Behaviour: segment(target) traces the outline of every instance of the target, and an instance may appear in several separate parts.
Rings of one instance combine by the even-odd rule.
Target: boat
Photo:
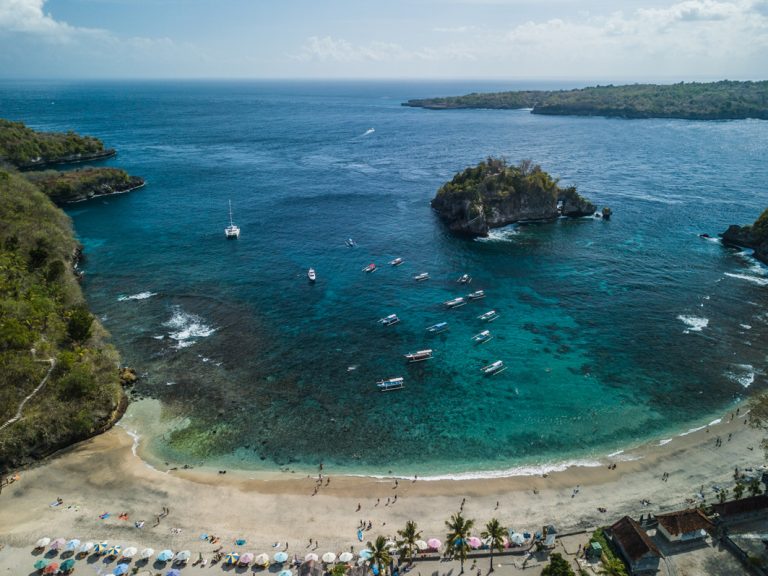
[[[404,381],[403,377],[397,377],[384,380],[377,382],[377,385],[382,392],[394,390],[398,390],[404,388]]]
[[[378,320],[378,322],[386,326],[392,325],[398,323],[400,320],[397,316],[396,314],[391,314],[387,316]]]
[[[388,263],[392,266],[398,266],[402,264],[404,260],[400,257],[398,257]]]
[[[356,246],[356,245],[355,241],[351,238],[348,238],[345,242],[345,243],[348,247],[352,247]]]
[[[225,228],[225,235],[227,239],[238,239],[240,232],[240,228],[233,223],[232,215],[231,200],[229,202],[229,207],[230,225]]]
[[[484,321],[489,322],[493,321],[499,317],[499,315],[495,310],[491,310],[489,311],[484,313],[477,317],[479,320],[483,320]]]
[[[471,282],[472,281],[472,277],[465,273],[457,280],[457,282],[463,284],[467,284]]]
[[[473,300],[481,299],[485,297],[485,295],[484,290],[477,290],[467,295],[467,298]]]
[[[422,350],[412,353],[405,354],[404,356],[409,363],[413,363],[427,360],[432,359],[432,349],[425,349],[427,350]]]
[[[314,269],[315,268],[309,268],[307,274],[308,278],[310,282],[315,282],[316,280],[316,273]]]
[[[449,308],[454,308],[462,306],[466,304],[466,300],[462,297],[459,297],[454,299],[444,302],[444,305]]]
[[[447,322],[441,322],[431,326],[427,328],[427,332],[434,334],[438,334],[447,331],[449,327]]]
[[[472,336],[472,341],[478,344],[485,343],[493,338],[489,330],[484,330],[479,333]]]
[[[490,364],[481,368],[481,372],[482,372],[486,375],[494,375],[503,372],[507,368],[501,360],[498,360]]]
[[[370,263],[370,264],[361,270],[365,272],[368,273],[374,272],[376,270],[376,266],[374,263]]]
[[[414,280],[418,282],[428,280],[429,278],[429,273],[425,272],[423,272],[413,277]]]

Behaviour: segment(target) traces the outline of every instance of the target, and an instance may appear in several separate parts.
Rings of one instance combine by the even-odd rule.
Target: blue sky
[[[379,0],[0,0],[0,77],[71,78],[455,78],[631,80],[766,79],[768,70],[768,0]]]

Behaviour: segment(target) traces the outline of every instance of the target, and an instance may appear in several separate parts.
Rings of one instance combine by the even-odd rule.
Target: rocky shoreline
[[[88,162],[104,160],[116,156],[117,152],[115,149],[109,149],[98,152],[81,154],[74,154],[51,159],[40,158],[32,162],[17,165],[17,168],[22,171],[43,169],[48,167],[60,165],[76,164]]]
[[[748,226],[730,225],[726,231],[719,234],[724,244],[741,248],[746,248],[753,249],[755,258],[764,264],[768,265],[768,238],[764,238],[755,232],[754,226]],[[768,213],[768,210],[762,214]]]

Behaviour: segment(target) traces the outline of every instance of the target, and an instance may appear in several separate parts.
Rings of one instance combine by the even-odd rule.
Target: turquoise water
[[[163,401],[167,420],[185,426],[150,439],[152,449],[164,460],[244,468],[313,467],[319,461],[350,472],[422,474],[488,470],[595,456],[687,427],[764,386],[768,329],[768,273],[748,257],[697,236],[754,220],[768,204],[768,123],[759,121],[705,122],[534,116],[524,111],[427,111],[399,106],[407,98],[508,87],[454,83],[0,83],[1,115],[44,129],[92,133],[120,151],[110,162],[148,179],[144,190],[72,206],[69,211],[87,253],[85,289],[91,307],[101,316],[127,362],[145,375],[138,391]],[[428,202],[442,182],[488,155],[532,160],[616,215],[610,222],[585,219],[509,228],[479,242],[450,237],[431,212]],[[484,288],[486,299],[447,311],[440,302]],[[223,239],[229,198],[242,233],[238,242]],[[377,379],[404,376],[406,389],[381,395]],[[433,347],[434,360],[406,366],[402,354]],[[500,358],[509,368],[495,377],[483,377],[478,368]],[[450,331],[430,339],[424,328],[439,321],[450,322]],[[496,338],[480,347],[472,344],[470,336],[488,327]],[[476,316],[495,308],[501,318],[486,326]],[[403,321],[385,328],[376,320],[393,312]],[[475,278],[468,289],[455,282],[464,271]],[[411,276],[428,270],[431,280],[417,284]],[[306,269],[317,269],[317,284],[307,283]],[[380,266],[372,275],[360,271],[371,261]],[[386,263],[398,255],[406,262],[395,269]],[[354,249],[343,244],[349,236],[359,243]]]

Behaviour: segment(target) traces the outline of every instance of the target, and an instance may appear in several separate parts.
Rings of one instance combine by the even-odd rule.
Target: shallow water
[[[399,106],[407,98],[504,87],[417,83],[44,83],[0,84],[1,114],[39,128],[94,134],[120,151],[109,163],[147,178],[148,186],[132,193],[75,205],[69,210],[87,253],[85,291],[128,363],[144,374],[139,390],[162,400],[169,431],[146,425],[152,448],[164,460],[246,468],[311,467],[321,460],[348,472],[441,474],[504,469],[606,455],[634,443],[684,430],[751,392],[764,388],[768,329],[768,272],[748,257],[697,236],[754,220],[768,203],[768,123],[757,121],[705,122],[532,116],[524,111],[427,111]],[[442,182],[488,155],[531,159],[614,214],[613,220],[581,219],[496,230],[488,240],[469,241],[449,236],[431,212],[428,202]],[[487,298],[447,311],[440,302],[483,288]],[[238,242],[223,239],[229,198],[242,233]],[[406,377],[405,390],[381,394],[375,381],[394,376]],[[402,354],[433,347],[434,360],[406,366]],[[509,368],[495,377],[483,377],[478,368],[500,358]],[[424,328],[439,321],[449,321],[450,331],[430,339]],[[471,342],[471,335],[489,327],[495,339],[479,347]],[[493,308],[501,317],[487,326],[476,317]],[[393,312],[403,321],[385,328],[376,320]],[[455,281],[465,271],[474,277],[468,288]],[[415,284],[413,274],[428,270],[431,280]],[[317,284],[307,283],[306,269],[317,269]],[[397,269],[386,265],[396,255],[406,259]],[[361,272],[372,261],[380,267],[373,275]]]

